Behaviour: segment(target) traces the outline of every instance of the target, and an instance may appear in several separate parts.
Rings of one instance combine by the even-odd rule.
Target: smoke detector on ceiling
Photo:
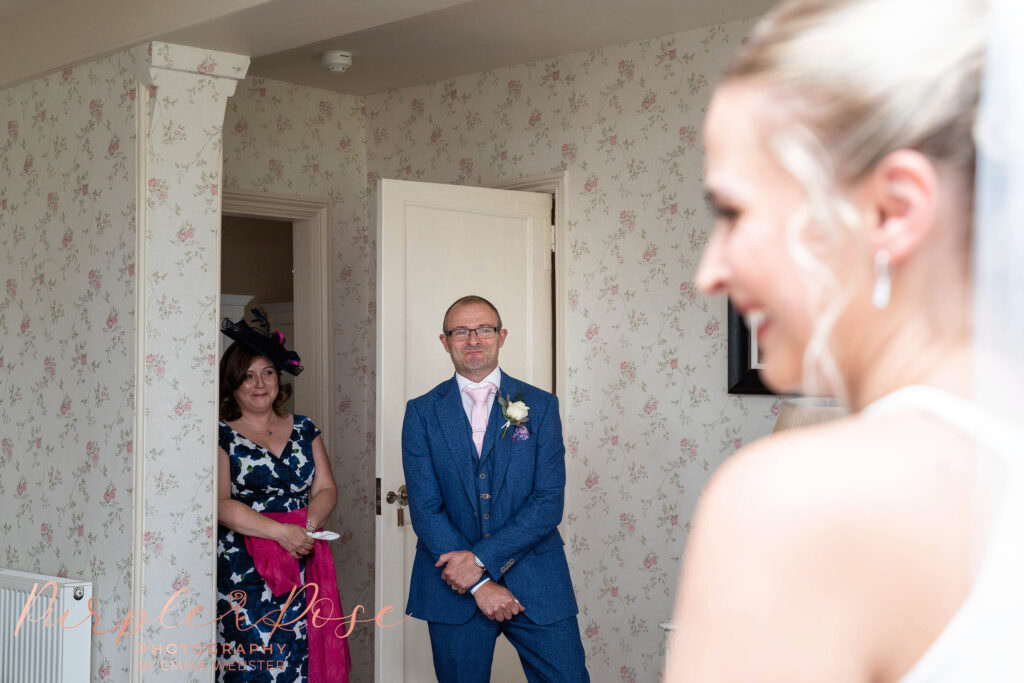
[[[328,71],[334,73],[343,73],[352,65],[352,55],[350,51],[335,50],[331,50],[323,53],[321,57],[321,61]]]

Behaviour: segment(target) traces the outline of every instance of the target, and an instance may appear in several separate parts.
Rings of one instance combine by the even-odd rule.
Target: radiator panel
[[[91,582],[0,569],[0,683],[89,683],[91,670],[91,640],[92,622],[87,604],[92,595]]]

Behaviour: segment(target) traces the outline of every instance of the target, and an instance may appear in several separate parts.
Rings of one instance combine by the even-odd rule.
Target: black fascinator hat
[[[259,324],[262,329],[253,327],[246,323],[244,319],[234,322],[227,318],[222,319],[222,332],[230,338],[247,346],[254,351],[267,358],[281,371],[297,376],[303,371],[299,355],[294,351],[288,350],[285,344],[285,337],[278,331],[271,333],[266,318],[256,309],[252,309],[253,319]]]

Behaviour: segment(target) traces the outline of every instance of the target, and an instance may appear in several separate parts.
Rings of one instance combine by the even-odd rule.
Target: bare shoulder
[[[700,498],[687,548],[687,562],[706,562],[716,566],[756,567],[764,580],[772,580],[770,572],[815,571],[821,568],[821,545],[840,531],[850,540],[850,530],[842,528],[850,520],[860,520],[864,509],[870,506],[864,495],[879,496],[879,490],[871,484],[883,475],[883,463],[866,454],[875,453],[880,444],[858,418],[848,418],[828,424],[776,434],[752,443],[728,458],[715,472]]]
[[[808,428],[778,433],[756,442],[736,453],[712,476],[701,503],[701,514],[727,519],[741,515],[745,524],[753,523],[770,527],[778,525],[793,532],[825,522],[842,523],[860,520],[870,523],[879,508],[906,508],[908,501],[920,504],[958,484],[972,468],[972,461],[964,456],[968,443],[955,431],[920,415],[886,415],[869,417],[855,416]]]
[[[829,424],[775,434],[752,443],[729,457],[716,471],[703,492],[697,514],[698,524],[735,527],[736,532],[758,535],[775,527],[789,534],[812,522],[809,518],[820,519],[820,514],[833,509],[840,503],[836,495],[854,486],[848,475],[863,468],[859,455],[870,450],[868,436],[855,426],[856,419],[849,418]]]
[[[687,652],[689,681],[725,669],[750,680],[863,680],[873,678],[891,632],[893,606],[913,608],[913,577],[925,572],[929,553],[911,554],[905,548],[935,549],[952,558],[950,525],[964,508],[948,502],[963,495],[966,466],[957,453],[956,436],[921,416],[856,416],[813,427],[772,435],[737,452],[716,472],[701,497],[687,545],[676,619],[681,620],[680,651]],[[766,662],[803,662],[805,676],[783,668],[774,675],[764,669]],[[715,663],[710,653],[726,645],[732,654]],[[758,646],[766,630],[774,636]]]

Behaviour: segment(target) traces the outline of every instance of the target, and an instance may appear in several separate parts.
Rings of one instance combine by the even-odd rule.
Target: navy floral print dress
[[[288,599],[288,594],[275,597],[255,568],[243,535],[218,525],[217,585],[217,616],[228,615],[218,621],[217,681],[226,682],[290,683],[307,681],[308,649],[305,618],[296,619],[306,608],[305,596],[300,593],[293,599],[276,629],[277,613]],[[296,415],[293,419],[293,429],[280,458],[241,435],[224,422],[219,424],[219,446],[228,454],[230,465],[231,497],[248,505],[258,512],[287,512],[307,507],[314,475],[313,442],[320,431],[309,418]],[[244,596],[244,606],[232,614],[232,603],[239,604]],[[303,581],[305,560],[300,560]]]

